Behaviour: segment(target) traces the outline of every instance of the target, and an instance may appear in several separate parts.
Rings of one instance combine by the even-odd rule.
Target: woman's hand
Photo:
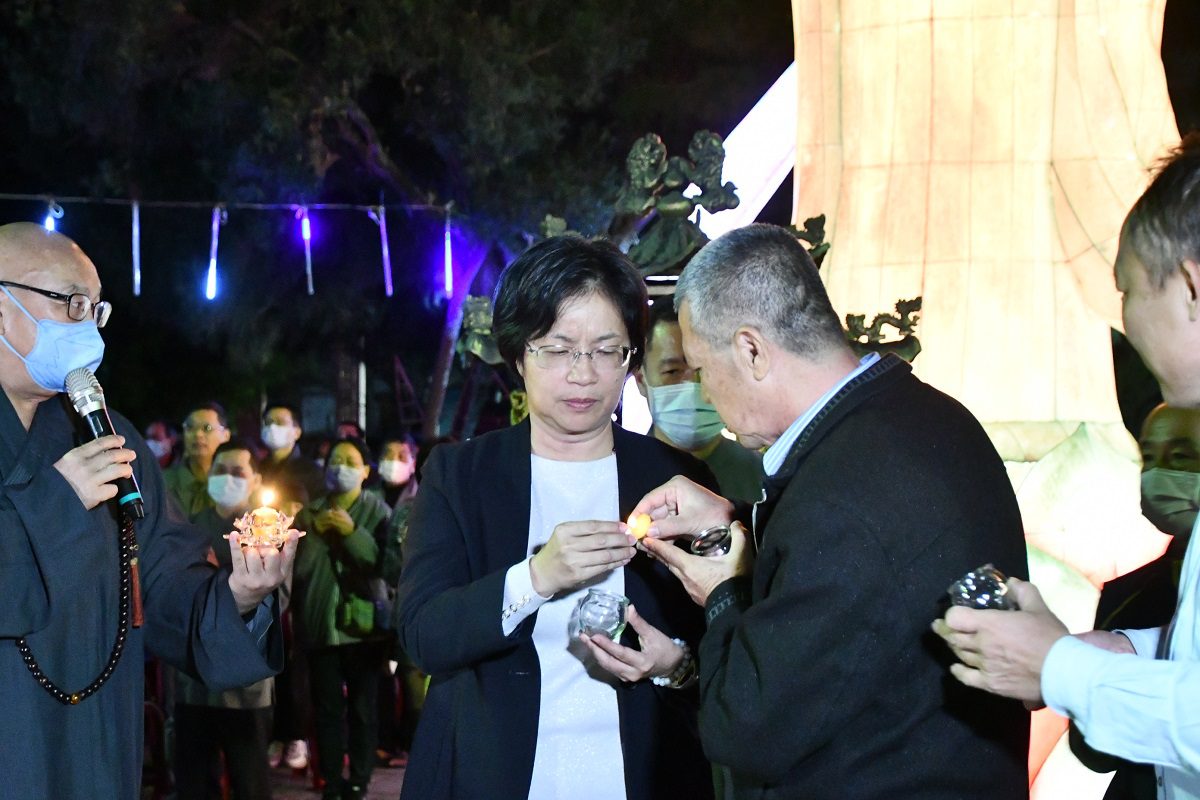
[[[319,533],[336,532],[342,536],[349,536],[355,529],[355,525],[348,512],[340,508],[327,508],[316,515],[314,521]]]
[[[668,675],[676,669],[684,658],[684,651],[662,632],[639,616],[634,606],[630,605],[626,613],[627,623],[638,633],[640,650],[623,646],[601,635],[595,636],[581,635],[580,639],[586,643],[599,666],[626,682],[635,682],[648,677]]]
[[[623,532],[620,523],[613,521],[580,521],[562,523],[556,527],[550,539],[529,562],[533,589],[543,597],[551,597],[563,591],[572,589],[628,563],[636,553],[633,536]]]

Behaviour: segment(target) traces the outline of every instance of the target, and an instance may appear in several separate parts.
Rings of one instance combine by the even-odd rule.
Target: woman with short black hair
[[[319,765],[325,782],[323,797],[329,800],[359,800],[364,797],[374,767],[377,726],[376,705],[379,676],[389,650],[389,633],[376,625],[376,603],[383,595],[382,565],[390,511],[378,494],[363,491],[363,483],[371,471],[372,455],[365,443],[353,437],[340,439],[331,447],[325,470],[330,491],[306,505],[297,518],[296,527],[307,532],[297,548],[292,604],[297,640],[308,660]],[[349,757],[349,779],[343,777],[343,762]]]
[[[702,464],[661,442],[617,428],[611,420],[630,370],[641,361],[648,299],[640,274],[614,246],[573,237],[556,237],[533,246],[504,271],[495,299],[494,326],[500,352],[524,379],[530,415],[526,423],[436,450],[424,468],[422,489],[413,507],[397,606],[397,627],[404,650],[433,677],[403,787],[403,798],[612,798],[711,797],[710,772],[695,734],[692,648],[704,630],[702,614],[663,565],[635,552],[634,538],[620,521],[644,494],[679,473],[713,484]],[[598,636],[568,637],[569,616],[590,588],[628,597],[628,628],[618,644]]]

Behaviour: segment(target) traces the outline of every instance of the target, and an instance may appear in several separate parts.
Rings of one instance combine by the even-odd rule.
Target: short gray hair
[[[689,303],[690,325],[694,332],[714,347],[727,346],[738,327],[753,326],[792,353],[810,358],[821,356],[832,350],[848,347],[847,338],[810,255],[793,234],[777,225],[755,224],[729,232],[706,245],[693,257],[681,275],[675,290],[675,309],[679,309],[685,301]]]
[[[1123,237],[1135,248],[1142,263],[1146,269],[1152,285],[1161,290],[1185,260],[1200,262],[1200,133],[1194,132],[1184,138],[1179,145],[1162,163],[1152,182],[1130,211],[1123,226]]]

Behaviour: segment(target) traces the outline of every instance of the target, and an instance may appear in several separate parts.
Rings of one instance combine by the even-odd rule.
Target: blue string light
[[[453,269],[451,224],[449,210],[447,209],[444,225],[444,289],[446,297],[449,298],[453,296]]]
[[[222,206],[213,206],[209,265],[206,279],[205,290],[205,298],[211,301],[215,299],[218,290],[217,277],[217,259],[219,236],[219,232],[225,213]]]
[[[312,230],[307,206],[303,206],[295,212],[301,223],[301,236],[303,240],[305,255],[306,277],[307,294],[311,297],[314,293],[312,266],[311,246]]]
[[[43,222],[43,226],[47,231],[52,232],[56,231],[57,224],[57,220],[62,218],[64,214],[62,206],[52,200],[48,204],[46,215]]]

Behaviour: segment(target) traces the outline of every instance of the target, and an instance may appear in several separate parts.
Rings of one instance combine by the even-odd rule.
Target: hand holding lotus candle
[[[225,535],[226,540],[235,540],[243,547],[273,547],[279,550],[286,542],[289,535],[294,529],[290,527],[294,518],[270,506],[274,498],[274,491],[264,488],[260,498],[263,505],[247,512],[234,522],[235,532]],[[297,538],[304,536],[304,532],[296,530]]]
[[[234,521],[235,532],[225,535],[226,540],[235,538],[242,547],[264,547],[269,546],[279,549],[286,543],[290,533],[295,532],[298,538],[304,536],[304,532],[290,528],[294,518],[272,508],[264,506],[248,511],[240,518]]]
[[[265,505],[248,511],[233,523],[236,530],[224,537],[229,541],[232,567],[229,579],[229,588],[234,597],[239,613],[246,615],[255,610],[266,596],[280,586],[291,572],[298,540],[305,533],[290,527],[294,518]],[[263,502],[270,502],[270,495],[264,491]]]

